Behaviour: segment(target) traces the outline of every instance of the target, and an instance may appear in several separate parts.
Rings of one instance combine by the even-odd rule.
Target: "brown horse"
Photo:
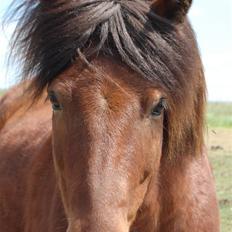
[[[219,232],[219,217],[213,177],[204,147],[203,137],[205,96],[205,84],[201,62],[193,33],[186,17],[192,0],[157,0],[153,1],[137,0],[25,0],[14,14],[20,17],[16,31],[13,37],[13,52],[24,67],[23,75],[31,78],[12,89],[0,100],[0,232],[166,232]],[[53,109],[51,111],[48,97]]]

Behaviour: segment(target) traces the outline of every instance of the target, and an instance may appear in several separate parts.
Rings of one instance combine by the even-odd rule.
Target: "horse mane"
[[[16,61],[23,67],[22,73],[23,79],[32,78],[31,88],[36,96],[40,96],[46,86],[50,83],[62,72],[78,59],[80,52],[85,55],[87,59],[100,54],[119,60],[150,82],[158,84],[165,92],[167,96],[168,106],[164,121],[164,143],[163,148],[164,154],[171,158],[184,154],[199,154],[203,146],[203,136],[205,93],[205,85],[202,67],[193,33],[187,19],[183,24],[177,25],[168,20],[161,17],[151,10],[149,1],[141,0],[77,0],[58,0],[52,1],[40,0],[25,0],[10,14],[18,17],[18,23],[12,39],[12,57],[16,57]]]

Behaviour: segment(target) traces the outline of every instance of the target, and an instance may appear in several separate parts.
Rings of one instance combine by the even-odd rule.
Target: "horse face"
[[[121,232],[129,230],[149,194],[149,189],[153,188],[157,175],[161,156],[164,106],[164,97],[158,87],[153,86],[126,67],[105,58],[98,58],[93,62],[93,67],[74,65],[65,72],[50,85],[48,92],[53,108],[53,151],[56,173],[69,225],[68,231],[94,231]]]

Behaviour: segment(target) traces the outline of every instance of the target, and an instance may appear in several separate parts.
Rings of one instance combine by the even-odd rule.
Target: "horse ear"
[[[192,0],[154,0],[151,6],[152,10],[154,10],[156,14],[160,15],[160,16],[168,19],[174,22],[175,23],[181,23],[183,22],[190,7],[192,2]]]

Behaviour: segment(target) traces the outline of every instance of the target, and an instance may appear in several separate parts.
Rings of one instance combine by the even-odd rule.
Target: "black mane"
[[[27,78],[30,77],[35,77],[36,85],[39,93],[60,73],[75,61],[78,57],[78,50],[84,53],[87,57],[93,54],[103,53],[112,56],[117,56],[130,67],[141,74],[145,79],[160,81],[167,89],[179,88],[184,80],[180,77],[180,84],[177,79],[183,72],[182,68],[186,67],[185,62],[182,57],[188,58],[186,43],[178,38],[174,26],[168,21],[160,17],[150,10],[148,3],[140,0],[126,1],[92,0],[66,1],[62,0],[54,1],[45,1],[31,0],[23,2],[17,9],[18,13],[23,12],[19,20],[13,39],[13,55],[17,57],[17,60],[23,68],[23,76]]]

